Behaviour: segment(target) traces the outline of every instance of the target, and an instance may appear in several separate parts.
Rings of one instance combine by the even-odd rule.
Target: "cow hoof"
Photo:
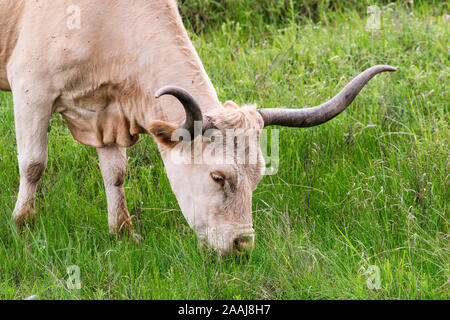
[[[26,207],[14,212],[13,215],[15,222],[16,227],[21,230],[25,228],[26,226],[30,226],[34,225],[36,218],[36,214],[35,209],[27,207]]]
[[[140,243],[142,239],[142,237],[137,233],[133,230],[131,232],[132,237],[136,244],[140,244]]]
[[[110,228],[110,234],[118,239],[127,239],[132,240],[137,244],[139,244],[142,239],[142,238],[134,229],[131,225],[126,225],[119,229],[116,229]]]

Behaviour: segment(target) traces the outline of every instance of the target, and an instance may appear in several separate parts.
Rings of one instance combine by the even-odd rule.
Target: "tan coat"
[[[63,116],[74,138],[85,145],[97,147],[107,197],[109,229],[113,234],[121,230],[132,231],[132,222],[127,209],[123,185],[126,171],[126,148],[136,143],[141,133],[155,133],[151,124],[158,123],[163,128],[172,128],[183,121],[185,114],[179,101],[168,95],[155,100],[154,95],[159,88],[168,85],[180,86],[190,92],[198,102],[204,114],[213,113],[227,123],[233,118],[245,125],[244,116],[256,117],[257,130],[262,129],[262,121],[254,107],[240,111],[235,107],[223,108],[183,25],[174,0],[1,0],[0,8],[0,89],[13,91],[20,178],[19,193],[13,215],[19,226],[35,217],[35,190],[47,164],[47,129],[51,115],[58,112]],[[184,215],[200,237],[205,238],[220,252],[231,250],[237,239],[245,248],[253,238],[251,211],[251,192],[262,176],[263,162],[261,155],[256,167],[229,165],[176,165],[170,160],[170,149],[159,144],[170,182]],[[229,181],[217,184],[218,175],[229,176]]]
[[[182,119],[184,113],[175,99],[164,97],[158,102],[152,97],[157,89],[168,84],[182,86],[197,97],[205,111],[220,106],[216,93],[186,32],[173,0],[140,0],[130,1],[108,0],[50,1],[2,0],[0,4],[0,89],[10,90],[17,77],[23,78],[23,72],[32,79],[22,89],[30,93],[35,86],[47,86],[42,90],[51,91],[56,97],[49,108],[63,115],[75,139],[84,144],[99,147],[115,143],[121,146],[130,146],[137,141],[139,133],[145,133],[150,120],[161,119],[178,122]],[[76,20],[75,14],[69,10],[75,3],[79,10],[79,28],[73,25]]]

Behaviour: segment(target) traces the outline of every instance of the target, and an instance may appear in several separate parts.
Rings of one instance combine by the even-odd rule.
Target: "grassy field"
[[[37,206],[38,218],[34,228],[17,234],[11,217],[19,184],[12,101],[10,93],[0,93],[0,299],[21,299],[34,295],[41,299],[404,299],[449,299],[449,127],[449,28],[448,7],[429,5],[414,8],[398,4],[385,9],[380,30],[366,31],[367,13],[352,9],[323,11],[313,22],[303,18],[293,10],[279,23],[264,24],[262,20],[234,22],[229,20],[190,35],[222,101],[232,99],[239,103],[257,102],[261,106],[312,106],[327,100],[355,75],[374,64],[388,64],[400,67],[396,73],[379,75],[365,88],[347,111],[327,124],[309,129],[280,128],[280,167],[277,175],[264,177],[255,193],[253,201],[256,247],[247,259],[229,258],[218,260],[215,254],[198,248],[196,237],[185,222],[172,193],[155,144],[149,136],[128,151],[129,162],[126,187],[128,205],[138,232],[143,238],[141,244],[108,235],[105,194],[95,150],[75,143],[62,119],[54,115],[49,132],[49,164],[38,190]],[[68,290],[66,268],[72,265],[80,266],[82,286],[80,290]],[[375,274],[370,270],[379,270],[380,288],[371,287]]]

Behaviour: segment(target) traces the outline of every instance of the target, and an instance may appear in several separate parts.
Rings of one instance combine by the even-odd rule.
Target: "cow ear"
[[[181,141],[173,141],[172,139],[172,135],[174,131],[178,129],[178,126],[175,125],[170,123],[158,120],[151,122],[149,128],[149,132],[154,136],[157,141],[165,145],[166,146],[171,148],[178,144]]]
[[[239,106],[233,101],[229,100],[225,102],[224,105],[225,108],[230,108],[239,109]]]

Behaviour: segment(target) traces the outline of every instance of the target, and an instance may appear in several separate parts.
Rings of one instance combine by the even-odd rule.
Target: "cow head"
[[[245,252],[254,245],[254,231],[252,221],[252,193],[264,175],[265,165],[259,143],[260,134],[265,126],[274,125],[297,127],[307,127],[319,125],[333,118],[343,111],[353,100],[368,81],[379,72],[396,70],[392,67],[381,65],[368,69],[355,78],[339,93],[329,101],[317,107],[302,109],[256,109],[256,106],[245,106],[240,108],[232,102],[225,103],[223,108],[218,108],[204,115],[194,97],[182,88],[171,86],[164,87],[156,93],[156,97],[169,94],[177,98],[183,104],[186,114],[186,120],[180,125],[159,121],[152,122],[149,130],[169,154],[163,157],[170,182],[182,211],[189,224],[197,233],[200,239],[205,239],[220,253]]]

